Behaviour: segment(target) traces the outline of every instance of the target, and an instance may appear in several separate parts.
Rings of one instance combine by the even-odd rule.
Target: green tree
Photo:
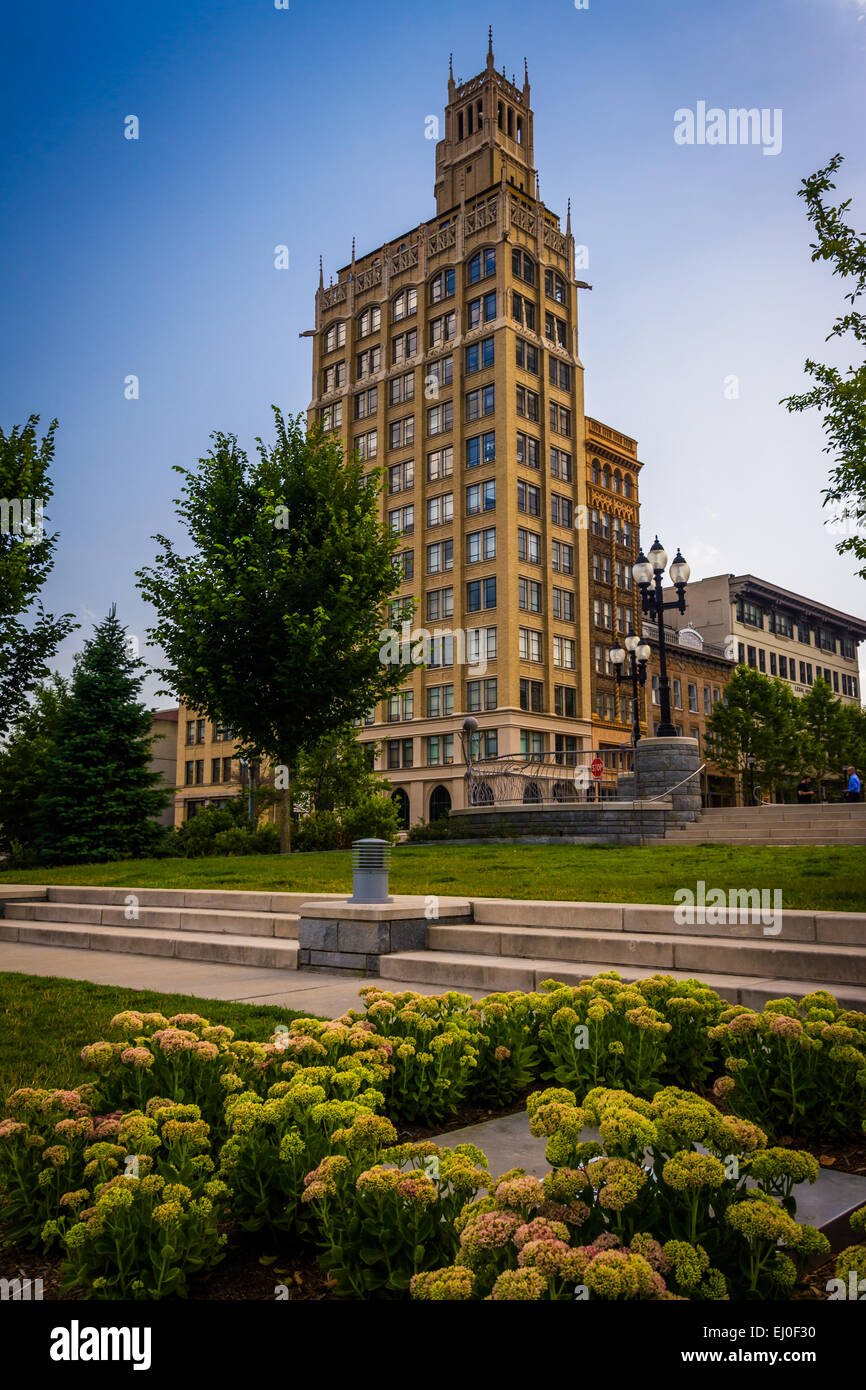
[[[327,735],[308,749],[302,750],[293,777],[293,803],[295,808],[314,811],[347,809],[375,794],[390,794],[391,786],[387,779],[376,773],[371,767],[368,750],[376,746],[370,743],[362,744],[354,730],[350,728]]]
[[[37,685],[30,702],[18,715],[0,752],[0,848],[9,853],[18,847],[26,853],[32,852],[38,831],[36,804],[40,788],[43,783],[47,758],[55,743],[58,727],[69,698],[68,684],[59,674],[53,673],[50,678]]]
[[[160,786],[161,774],[151,770],[151,714],[138,698],[144,678],[144,664],[132,655],[113,606],[76,660],[69,697],[62,710],[54,740],[45,760],[42,788],[37,805],[38,829],[36,843],[39,856],[46,863],[94,862],[150,855],[165,841],[165,832],[155,819],[169,802],[172,793]]]
[[[807,359],[804,370],[815,382],[809,391],[782,400],[790,413],[816,409],[821,413],[827,442],[823,451],[833,457],[828,487],[824,492],[824,504],[838,509],[832,523],[851,532],[836,544],[838,553],[852,552],[861,564],[858,574],[866,579],[866,360],[861,360],[843,372],[836,367]],[[850,309],[837,317],[825,341],[853,336],[855,352],[863,359],[866,342],[866,315],[855,307],[866,288],[866,239],[846,224],[846,215],[851,203],[850,197],[834,207],[825,201],[825,195],[837,185],[831,179],[844,161],[837,153],[826,166],[802,181],[798,196],[805,200],[808,219],[815,229],[816,241],[811,243],[812,261],[830,262],[834,273],[853,286],[844,297]]]
[[[725,690],[725,699],[715,705],[707,721],[711,757],[724,771],[740,775],[747,773],[749,756],[754,757],[754,776],[756,781],[770,787],[777,787],[797,772],[802,764],[797,737],[797,700],[786,683],[777,678],[770,678],[749,667],[740,665],[736,668]]]
[[[40,417],[31,415],[24,427],[14,427],[8,435],[0,428],[0,738],[11,727],[37,683],[50,675],[47,663],[61,642],[77,625],[70,613],[56,617],[44,612],[39,594],[53,567],[57,536],[46,532],[44,509],[54,493],[50,476],[57,420],[52,421],[40,442],[37,432]]]
[[[807,694],[798,701],[798,714],[803,736],[801,743],[801,755],[805,769],[815,778],[820,800],[824,780],[832,768],[838,764],[843,756],[843,725],[840,718],[842,708],[841,701],[834,697],[830,686],[823,677],[818,677]]]
[[[394,560],[397,540],[380,522],[379,473],[367,480],[357,459],[344,459],[340,443],[317,430],[305,435],[300,417],[285,419],[275,407],[276,443],[270,448],[257,438],[258,459],[250,462],[234,436],[214,433],[214,446],[195,471],[177,468],[185,482],[176,510],[192,544],[191,554],[183,557],[165,536],[155,536],[161,548],[154,565],[138,572],[139,588],[157,609],[158,621],[149,633],[167,656],[159,674],[190,708],[231,725],[244,753],[265,760],[279,771],[282,851],[290,848],[290,768],[296,767],[301,751],[362,715],[405,681],[406,671],[380,660],[382,609],[400,588]]]

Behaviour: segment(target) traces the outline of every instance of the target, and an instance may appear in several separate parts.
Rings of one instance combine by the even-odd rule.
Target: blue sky
[[[798,182],[839,150],[846,156],[838,196],[853,196],[855,224],[866,224],[866,0],[646,0],[512,3],[441,0],[436,6],[299,0],[278,11],[271,0],[150,0],[140,7],[95,0],[82,7],[50,1],[7,14],[0,32],[0,113],[5,211],[0,227],[3,308],[0,420],[6,429],[33,412],[60,419],[51,521],[62,535],[45,605],[74,611],[87,629],[113,603],[143,646],[151,614],[134,587],[134,570],[153,557],[152,532],[173,532],[174,465],[196,460],[215,428],[235,432],[246,447],[270,427],[270,403],[303,411],[310,397],[311,327],[320,253],[327,277],[348,259],[353,234],[360,254],[433,215],[433,142],[425,139],[425,116],[444,111],[449,51],[461,79],[482,69],[491,22],[497,65],[519,75],[528,58],[542,196],[562,217],[571,196],[575,237],[590,251],[580,325],[588,412],[640,441],[643,538],[682,546],[696,576],[748,570],[859,615],[865,609],[851,559],[837,555],[819,505],[827,471],[818,419],[787,414],[777,401],[803,386],[802,360],[829,355],[823,340],[842,301],[838,280],[812,262]],[[675,110],[707,106],[782,108],[784,144],[775,157],[754,146],[678,146],[673,139]],[[67,671],[82,633],[64,644],[58,664]],[[124,379],[134,373],[140,380],[140,399],[124,399]],[[289,245],[290,270],[273,268],[277,244]],[[124,140],[124,118],[140,120],[140,140]],[[725,378],[738,377],[739,398],[725,399]]]

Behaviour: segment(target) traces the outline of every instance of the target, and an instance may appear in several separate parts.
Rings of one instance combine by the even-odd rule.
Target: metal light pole
[[[686,612],[685,589],[690,573],[690,567],[678,550],[670,568],[670,575],[677,592],[677,598],[666,603],[663,597],[663,576],[669,560],[657,536],[647,558],[641,551],[632,571],[634,580],[640,587],[643,614],[657,621],[658,630],[660,673],[659,684],[661,715],[659,737],[676,737],[676,727],[672,724],[670,686],[667,670],[664,628],[664,611],[676,608],[682,615]]]
[[[628,678],[632,691],[632,724],[633,746],[640,740],[640,720],[638,700],[638,689],[646,684],[647,662],[651,654],[651,649],[648,644],[642,643],[637,635],[631,632],[624,638],[624,647],[614,647],[610,654],[610,660],[614,666],[617,683],[620,687]],[[628,655],[629,663],[627,675],[623,669]]]

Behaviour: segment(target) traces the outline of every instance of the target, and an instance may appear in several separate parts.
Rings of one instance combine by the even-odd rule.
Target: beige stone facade
[[[462,721],[471,712],[479,723],[479,751],[488,755],[583,750],[629,742],[611,682],[594,669],[595,646],[613,644],[618,621],[626,633],[634,608],[630,570],[638,547],[638,462],[635,440],[583,415],[583,370],[578,351],[578,293],[570,210],[565,224],[542,202],[533,157],[533,123],[528,76],[521,88],[496,71],[491,50],[483,73],[459,85],[450,76],[443,137],[436,149],[436,216],[362,256],[354,254],[330,286],[320,277],[313,337],[313,395],[308,418],[337,433],[344,447],[384,470],[383,518],[400,535],[405,597],[418,603],[412,629],[403,630],[397,605],[388,620],[406,643],[423,628],[431,634],[433,662],[424,669],[409,661],[402,696],[378,706],[360,735],[383,744],[377,765],[403,794],[407,820],[427,820],[443,807],[463,805]]]
[[[866,637],[866,622],[814,600],[787,590],[752,575],[719,575],[689,584],[686,590],[687,610],[683,618],[674,610],[670,622],[679,628],[691,622],[700,631],[707,642],[724,649],[737,662],[786,680],[795,694],[803,696],[820,674],[824,677],[842,703],[861,704],[862,698],[858,661],[858,646]]]

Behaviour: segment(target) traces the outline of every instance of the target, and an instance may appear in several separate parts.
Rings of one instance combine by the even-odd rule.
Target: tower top
[[[457,206],[463,198],[470,201],[502,181],[532,198],[536,189],[536,172],[533,165],[533,121],[527,63],[524,58],[524,82],[522,88],[495,69],[492,24],[488,30],[488,45],[485,68],[466,82],[454,82],[453,53],[449,61],[448,100],[445,113],[445,135],[436,146],[436,174],[435,191],[438,216]]]

